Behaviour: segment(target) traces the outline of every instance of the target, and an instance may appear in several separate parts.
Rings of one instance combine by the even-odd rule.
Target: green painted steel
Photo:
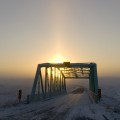
[[[51,97],[62,94],[66,93],[66,79],[72,78],[79,79],[83,78],[86,79],[86,78],[89,79],[89,90],[92,96],[97,103],[98,99],[98,82],[97,67],[96,63],[75,63],[65,62],[63,63],[58,63],[52,64],[54,63],[48,63],[38,64],[34,81],[30,97],[28,98],[32,101],[34,101],[36,99],[43,99]],[[43,78],[42,68],[45,68],[45,77]],[[38,91],[37,89],[38,87]]]

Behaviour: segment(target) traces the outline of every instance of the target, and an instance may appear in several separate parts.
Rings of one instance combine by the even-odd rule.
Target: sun
[[[63,63],[63,60],[62,60],[58,58],[57,58],[53,60],[53,62],[58,63]]]
[[[58,54],[54,56],[50,59],[51,64],[52,63],[64,63],[62,62],[66,61],[64,57],[60,54]]]

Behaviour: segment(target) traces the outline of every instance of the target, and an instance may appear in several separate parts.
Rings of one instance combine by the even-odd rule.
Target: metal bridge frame
[[[30,101],[39,100],[46,98],[49,98],[58,95],[62,94],[67,93],[66,88],[66,79],[72,78],[85,79],[89,79],[89,89],[90,93],[96,102],[98,101],[98,82],[97,71],[97,67],[96,63],[75,63],[66,62],[62,63],[48,63],[38,64],[36,73],[32,89],[31,94],[29,98]],[[45,80],[43,80],[42,73],[42,68],[45,68]],[[38,91],[37,89],[38,87]]]

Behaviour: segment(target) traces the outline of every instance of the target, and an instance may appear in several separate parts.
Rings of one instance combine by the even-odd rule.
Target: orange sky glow
[[[97,63],[98,71],[98,76],[120,76],[120,55],[119,53],[120,49],[119,44],[120,46],[120,28],[120,23],[119,25],[120,17],[119,13],[120,9],[120,1],[113,2],[111,1],[85,1],[59,0],[51,0],[49,1],[7,1],[9,2],[1,1],[0,4],[0,16],[1,14],[0,24],[1,27],[0,32],[0,77],[6,77],[10,78],[19,77],[34,77],[37,68],[37,64],[41,63],[52,62],[52,63],[57,62],[61,63],[65,61],[74,62],[93,62]]]

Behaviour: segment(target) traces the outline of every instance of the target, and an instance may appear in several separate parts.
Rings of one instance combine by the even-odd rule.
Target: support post
[[[40,95],[40,75],[38,75],[38,95]]]
[[[90,76],[89,85],[91,94],[95,101],[98,102],[98,79],[97,72],[97,68],[96,64],[92,64],[91,68],[90,69]]]
[[[62,75],[60,71],[60,92],[62,87],[61,84],[62,86],[61,81]]]
[[[41,67],[40,70],[40,76],[41,84],[42,96],[44,96],[44,92],[43,81],[41,71]]]
[[[54,67],[54,93],[56,90],[56,67]]]
[[[52,67],[50,67],[50,95],[52,92]]]
[[[46,66],[45,71],[45,94],[46,96],[48,92],[49,94],[49,83],[48,72],[48,68]]]
[[[64,89],[66,92],[66,80],[64,76]]]
[[[94,64],[94,80],[95,88],[95,92],[98,96],[98,81],[97,70],[97,66],[98,65]]]
[[[38,64],[37,69],[34,81],[31,93],[32,96],[34,96],[36,91],[36,88],[38,80],[38,76],[40,72],[40,68]]]

